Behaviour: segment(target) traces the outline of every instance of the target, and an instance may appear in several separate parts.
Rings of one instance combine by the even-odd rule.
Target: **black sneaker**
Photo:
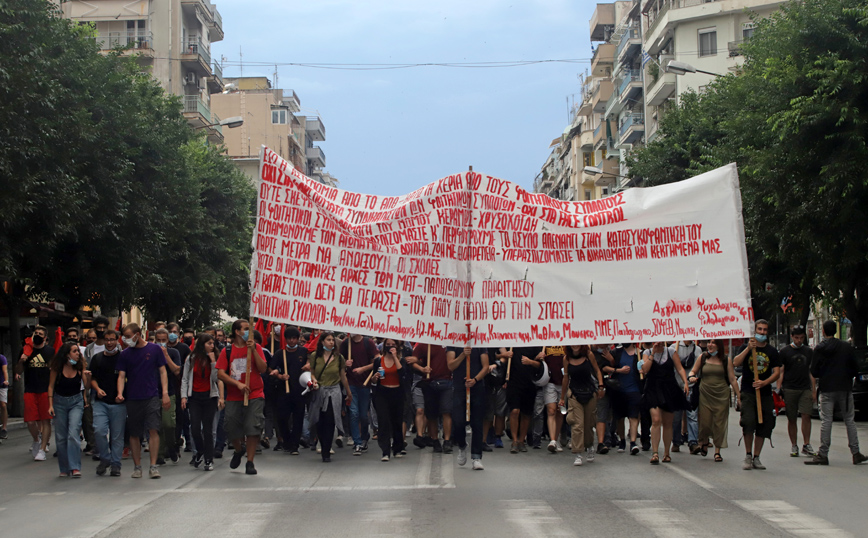
[[[244,452],[240,452],[236,451],[233,454],[230,464],[230,469],[235,469],[239,467],[241,462],[242,457],[244,456]]]
[[[356,456],[361,456],[362,454],[362,446],[360,445],[355,445],[353,448],[353,455]]]
[[[110,472],[110,476],[113,477],[117,477],[121,476],[121,470],[120,466],[112,466]]]
[[[202,463],[204,455],[200,453],[196,453],[193,457],[189,465],[193,465],[197,469],[201,463]]]
[[[433,441],[433,452],[436,453],[442,453],[443,449],[439,440],[439,439]]]
[[[638,455],[640,451],[638,446],[633,442],[631,442],[630,450],[630,454],[636,456],[634,455]]]
[[[214,458],[217,459],[222,459],[223,457],[223,451],[216,451],[214,454]]]
[[[600,454],[607,454],[609,451],[609,447],[602,443],[599,443],[597,447],[597,453]]]
[[[485,452],[493,452],[493,449],[491,445],[492,444],[484,443],[482,447],[484,453]]]
[[[443,443],[443,453],[446,454],[452,454],[453,450],[453,445],[451,441],[452,440],[445,440]]]
[[[253,462],[249,460],[246,464],[246,469],[245,471],[247,475],[255,475],[257,474],[257,470],[256,470]]]
[[[343,439],[343,437],[339,436],[335,439],[335,443],[338,448],[343,448],[344,444]]]
[[[158,466],[161,466],[166,464],[166,462],[164,458],[158,458],[156,462],[157,467]]]
[[[417,435],[413,440],[413,444],[418,448],[423,449],[427,447],[427,444],[425,440],[422,436]]]
[[[260,439],[260,445],[263,446],[261,447],[266,449],[270,448],[270,442],[268,438],[263,437],[263,438]]]
[[[203,467],[203,470],[206,471],[211,471],[214,469],[214,465],[213,462],[209,461],[206,461]]]
[[[310,444],[308,440],[304,438],[301,438],[299,441],[300,446],[305,449],[310,448]]]
[[[827,457],[822,456],[816,453],[810,460],[804,461],[804,465],[829,465],[829,461]]]
[[[0,439],[7,439],[8,437],[8,433],[6,429],[4,428],[0,428]]]
[[[96,474],[99,476],[103,476],[106,472],[110,465],[109,462],[107,462],[101,461],[99,465],[97,466],[96,470]]]
[[[177,453],[173,453],[170,457],[171,462],[174,464],[178,464],[179,460],[179,456]]]
[[[273,451],[280,451],[284,450],[284,448],[281,442],[279,440],[278,442],[273,449]]]
[[[362,453],[363,452],[367,452],[368,450],[368,441],[364,441],[361,446]]]
[[[622,438],[619,442],[617,452],[621,453],[625,452],[626,448],[626,440]]]

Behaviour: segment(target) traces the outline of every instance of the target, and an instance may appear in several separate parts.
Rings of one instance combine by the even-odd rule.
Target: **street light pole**
[[[685,62],[683,62],[672,60],[665,66],[665,71],[677,75],[683,75],[689,73],[700,73],[722,78],[723,75],[699,69],[692,65]]]
[[[234,117],[230,117],[215,123],[194,127],[194,129],[199,129],[211,127],[219,125],[224,126],[228,128],[234,128],[238,127],[242,125],[244,120],[242,116],[236,116]]]

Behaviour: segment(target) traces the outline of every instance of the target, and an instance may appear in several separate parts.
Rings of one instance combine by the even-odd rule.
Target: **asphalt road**
[[[292,535],[300,532],[320,536],[467,536],[484,537],[617,536],[674,538],[692,536],[808,536],[813,537],[866,536],[868,465],[852,466],[842,423],[835,423],[830,467],[803,466],[804,457],[791,459],[783,416],[775,431],[775,450],[767,446],[762,458],[768,471],[741,471],[742,449],[738,445],[737,417],[731,417],[730,448],[723,450],[724,463],[684,453],[673,454],[674,463],[652,467],[645,452],[636,457],[612,452],[577,468],[569,451],[553,455],[541,449],[511,456],[505,448],[484,455],[484,472],[456,465],[455,458],[410,447],[408,457],[382,464],[373,446],[368,454],[354,458],[348,448],[339,449],[329,465],[309,450],[296,457],[269,451],[256,459],[257,477],[228,469],[228,459],[219,460],[215,471],[207,473],[186,464],[163,466],[161,480],[131,479],[132,460],[125,460],[122,478],[96,477],[95,462],[87,461],[82,479],[59,479],[56,459],[35,463],[27,453],[30,440],[26,430],[13,431],[0,448],[0,535],[17,537],[134,537],[175,536],[194,537]],[[860,437],[868,450],[868,424],[859,423]],[[819,422],[815,420],[814,447],[818,445]]]

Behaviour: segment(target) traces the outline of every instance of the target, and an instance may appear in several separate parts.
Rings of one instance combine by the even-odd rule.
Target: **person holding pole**
[[[766,470],[759,458],[765,439],[771,437],[775,424],[774,406],[771,386],[780,376],[781,364],[778,351],[768,343],[768,322],[763,319],[755,321],[755,335],[739,349],[733,360],[733,367],[744,366],[741,381],[741,424],[745,442],[745,459],[743,465],[744,470]]]
[[[299,380],[303,368],[307,362],[307,350],[299,345],[300,331],[294,327],[284,326],[283,331],[285,342],[284,349],[276,351],[268,365],[268,373],[275,396],[276,408],[276,423],[282,440],[282,450],[293,455],[298,455],[305,413],[305,400]]]
[[[509,356],[510,352],[506,352],[508,364],[507,383],[507,403],[510,410],[510,427],[513,439],[510,453],[527,452],[527,435],[534,409],[537,389],[533,382],[537,371],[542,367],[545,355],[542,347],[525,347],[512,350],[513,356]],[[502,348],[500,354],[505,355]]]
[[[371,388],[365,385],[365,381],[373,370],[373,361],[380,356],[376,345],[371,339],[359,334],[351,334],[348,338],[344,339],[339,346],[339,353],[346,358],[347,379],[352,396],[352,403],[349,407],[349,423],[354,446],[353,455],[360,456],[368,450],[369,432],[369,420],[368,416],[371,400]]]
[[[452,427],[452,409],[453,389],[452,374],[448,367],[447,352],[443,346],[432,344],[423,344],[414,351],[414,356],[419,351],[423,358],[424,365],[431,369],[425,372],[423,387],[424,408],[428,427],[428,446],[432,446],[435,453],[452,454],[452,443],[451,439]],[[438,434],[440,417],[442,418],[443,428],[443,444],[441,445]]]
[[[321,447],[321,456],[324,463],[330,463],[331,448],[336,426],[340,437],[344,435],[341,413],[343,404],[350,405],[353,397],[348,384],[346,370],[346,360],[336,349],[336,340],[333,332],[322,332],[317,341],[316,351],[309,356],[309,361],[313,394],[309,410],[310,429],[316,429]],[[342,403],[341,386],[346,390],[346,400]]]
[[[246,440],[247,461],[246,466],[246,474],[253,475],[258,474],[253,463],[264,421],[264,385],[260,374],[266,371],[267,367],[262,347],[254,342],[250,324],[247,320],[239,319],[233,322],[231,329],[232,341],[221,353],[216,365],[219,380],[223,382],[226,388],[225,429],[227,438],[234,447],[234,453],[230,463],[230,469],[235,469],[239,466],[244,455],[242,451],[242,439]]]
[[[467,461],[466,425],[470,423],[472,429],[471,442],[472,470],[483,470],[482,460],[483,444],[483,422],[486,404],[486,395],[484,379],[489,372],[489,358],[487,349],[467,346],[463,348],[449,348],[447,352],[447,364],[453,375],[453,387],[465,386],[465,390],[453,390],[452,440],[458,447],[457,463],[462,467]],[[467,405],[469,394],[469,408]]]

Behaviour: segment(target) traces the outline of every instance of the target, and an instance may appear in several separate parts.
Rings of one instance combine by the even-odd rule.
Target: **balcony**
[[[113,32],[99,33],[94,38],[101,51],[109,51],[119,48],[128,49],[125,54],[137,54],[149,58],[154,58],[153,41],[152,32],[143,30],[128,30],[121,32]]]
[[[213,76],[208,78],[209,92],[212,93],[219,93],[223,91],[223,76],[222,69],[218,63],[214,62],[212,66],[212,72]]]
[[[728,42],[728,54],[730,58],[740,56],[743,54],[741,49],[743,45],[745,40],[741,38],[741,40],[732,41]]]
[[[324,153],[320,147],[316,146],[307,147],[305,151],[305,158],[309,161],[312,168],[321,168],[325,167],[325,157]]]
[[[209,26],[209,41],[211,42],[222,41],[224,37],[224,33],[222,27],[222,17],[215,4],[209,4],[209,10],[211,13],[213,22]]]
[[[295,113],[299,112],[300,108],[300,100],[294,90],[288,89],[290,90],[283,90],[282,105],[287,107],[291,112]]]
[[[650,106],[659,106],[674,94],[676,90],[676,85],[677,75],[670,73],[666,73],[660,72],[655,82],[651,82],[646,91],[646,104]]]
[[[592,111],[596,113],[601,113],[605,111],[606,105],[613,92],[613,84],[611,80],[602,79],[592,88],[591,97],[591,101]]]
[[[617,176],[620,172],[619,162],[615,160],[606,159],[597,165],[603,172],[602,174],[593,176],[593,184],[597,186],[613,186],[617,181]]]
[[[621,75],[621,81],[618,88],[619,102],[624,103],[639,100],[636,98],[642,94],[642,85],[641,72],[638,70],[624,70]]]
[[[183,11],[190,15],[200,19],[210,26],[213,22],[213,16],[210,4],[204,0],[181,0],[181,6]]]
[[[582,149],[587,151],[593,148],[594,142],[594,131],[590,129],[586,129],[581,132],[580,139],[580,146]]]
[[[594,12],[590,21],[590,37],[591,41],[606,41],[608,36],[607,33],[607,28],[611,31],[615,24],[615,7],[614,3],[608,3],[604,4],[597,4]]]
[[[316,117],[306,117],[306,123],[305,130],[307,138],[314,141],[325,141],[325,130],[320,118]]]
[[[652,54],[656,53],[666,40],[668,32],[681,23],[685,21],[715,16],[724,13],[733,13],[740,12],[745,6],[746,2],[731,0],[720,0],[716,1],[702,0],[648,0],[643,2],[642,12],[646,14],[649,22],[644,34],[645,49]]]
[[[185,95],[183,113],[188,122],[194,128],[200,128],[210,124],[212,116],[208,105],[201,100],[198,95]]]
[[[211,57],[209,49],[197,38],[189,40],[182,47],[180,58],[182,65],[194,71],[200,76],[211,76]]]
[[[645,118],[643,113],[629,113],[622,116],[619,131],[619,145],[631,144],[639,140],[643,137],[645,129]]]
[[[612,68],[614,62],[615,52],[615,45],[611,44],[599,44],[595,50],[591,62],[591,75],[595,77],[607,77],[611,76]]]
[[[617,57],[619,63],[638,54],[639,50],[641,47],[641,40],[638,28],[629,28],[622,37],[618,44],[617,51]]]
[[[221,144],[224,140],[222,129],[222,125],[220,125],[221,119],[216,114],[212,113],[209,127],[206,128],[208,140],[213,144]]]

